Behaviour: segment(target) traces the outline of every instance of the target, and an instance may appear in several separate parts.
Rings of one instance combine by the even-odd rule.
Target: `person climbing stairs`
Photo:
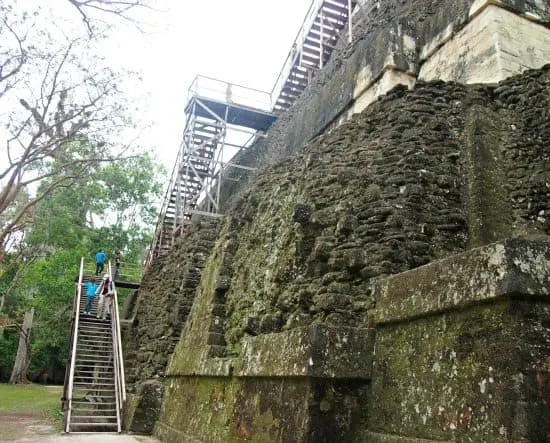
[[[121,432],[121,412],[125,397],[122,355],[120,347],[120,329],[116,299],[116,288],[111,308],[111,318],[106,320],[98,318],[98,297],[95,297],[88,313],[86,309],[87,300],[83,286],[89,281],[99,286],[102,277],[83,276],[83,265],[81,261],[81,269],[77,285],[73,310],[73,323],[71,333],[71,349],[65,384],[63,402],[65,414],[65,432]]]

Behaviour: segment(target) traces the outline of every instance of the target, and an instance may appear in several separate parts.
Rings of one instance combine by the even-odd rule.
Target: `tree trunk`
[[[5,302],[7,298],[11,293],[16,286],[18,281],[22,275],[22,272],[25,268],[25,266],[19,266],[17,269],[16,273],[8,288],[0,295],[0,312],[2,312]]]
[[[25,312],[23,324],[20,331],[20,336],[18,348],[14,365],[10,379],[10,383],[15,384],[23,383],[27,381],[26,374],[28,367],[28,356],[30,338],[30,334],[32,326],[34,313],[34,308],[31,308],[29,311]]]

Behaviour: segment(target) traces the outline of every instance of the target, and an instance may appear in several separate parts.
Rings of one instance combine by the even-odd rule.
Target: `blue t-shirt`
[[[106,256],[104,252],[97,252],[95,256],[96,263],[101,264],[102,264],[105,262],[106,258]]]
[[[89,281],[85,282],[86,294],[89,297],[94,297],[96,292],[96,286],[93,282]]]

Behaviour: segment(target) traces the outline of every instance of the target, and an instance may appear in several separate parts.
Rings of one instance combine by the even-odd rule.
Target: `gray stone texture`
[[[236,202],[232,212],[223,223],[206,220],[186,234],[167,263],[151,270],[146,276],[135,307],[136,316],[127,348],[131,384],[169,373],[168,386],[178,381],[164,405],[156,433],[174,438],[172,411],[181,404],[181,395],[194,395],[205,403],[221,388],[231,411],[246,410],[245,418],[225,417],[238,428],[218,429],[221,442],[230,434],[243,439],[252,432],[282,441],[299,421],[302,441],[325,441],[307,437],[317,410],[306,405],[315,404],[315,392],[347,392],[340,399],[355,420],[347,426],[331,412],[319,421],[341,436],[355,429],[381,435],[406,434],[413,438],[450,439],[453,435],[451,427],[465,423],[451,414],[430,424],[395,427],[403,419],[396,402],[403,392],[388,390],[379,371],[383,348],[394,358],[386,361],[400,377],[413,377],[405,369],[424,360],[407,360],[408,337],[419,337],[426,327],[423,322],[417,329],[393,328],[377,332],[377,352],[372,386],[382,390],[369,398],[370,369],[364,368],[348,381],[330,388],[346,368],[335,366],[315,381],[289,382],[271,386],[261,374],[236,384],[230,375],[241,367],[240,379],[254,372],[250,357],[265,349],[264,362],[276,358],[272,350],[285,346],[284,336],[319,323],[335,328],[372,329],[380,319],[376,295],[382,279],[419,267],[440,260],[484,244],[517,235],[545,240],[548,233],[550,167],[548,162],[550,67],[528,72],[492,86],[467,86],[441,82],[419,83],[413,92],[399,87],[342,126],[316,139],[294,157],[268,167],[259,174]],[[268,396],[269,389],[286,389],[304,400],[304,415],[292,419],[281,416],[281,396]],[[498,309],[479,312],[481,333],[490,341],[499,339],[491,325],[508,321]],[[442,339],[438,359],[448,344],[458,342],[462,330],[469,327],[462,313],[448,317],[455,325]],[[510,318],[509,334],[521,341],[524,350],[538,346],[536,337],[520,338],[521,325],[529,321],[527,316]],[[186,435],[206,439],[205,430],[184,419],[179,429]],[[497,435],[495,414],[478,429],[476,436]],[[526,408],[540,418],[531,425],[517,415],[524,436],[541,424],[540,409]],[[185,408],[208,422],[210,412],[185,399]],[[358,408],[375,398],[369,424],[357,415]],[[462,389],[482,374],[477,369],[467,373],[453,389]],[[210,392],[192,374],[219,377]],[[274,365],[307,360],[307,353],[286,359],[283,351]],[[481,349],[470,357],[486,365],[498,354],[483,358]],[[182,330],[183,335],[167,372],[166,365]],[[239,395],[258,399],[258,403],[239,404]],[[526,303],[524,312],[540,309],[542,325],[546,311]],[[525,395],[534,402],[535,388],[522,388]],[[248,343],[257,343],[256,351],[246,355]],[[511,407],[502,393],[498,407]],[[545,283],[532,288],[543,297]],[[186,319],[192,304],[195,313],[190,324]],[[327,345],[325,353],[339,355]],[[432,397],[422,397],[424,402],[434,402]],[[530,362],[525,355],[517,363]],[[282,419],[291,424],[279,428]],[[513,337],[507,346],[513,352]],[[267,418],[265,408],[272,405]]]
[[[358,78],[365,67],[369,68],[373,81],[381,76],[385,69],[395,69],[416,75],[422,62],[420,55],[422,48],[434,41],[449,28],[453,34],[468,23],[468,14],[474,0],[383,0],[368,0],[354,17],[354,43],[347,45],[343,40],[332,54],[331,59],[289,111],[282,114],[264,139],[260,139],[251,147],[240,153],[235,159],[234,163],[257,168],[261,168],[279,161],[299,151],[312,139],[326,130],[352,103]],[[541,23],[550,23],[550,0],[497,0],[492,2],[519,14],[536,15]],[[250,172],[233,168],[227,173],[231,180],[224,182],[221,201],[229,208],[240,190],[247,187],[251,177]],[[404,41],[406,35],[414,41],[415,49],[410,51]]]
[[[471,248],[514,235],[547,235],[550,227],[548,220],[550,172],[546,142],[550,137],[548,122],[548,85],[550,70],[531,71],[493,86],[466,86],[444,82],[419,83],[413,92],[399,86],[364,112],[330,133],[317,138],[293,158],[267,168],[252,183],[235,205],[231,213],[234,236],[239,239],[233,260],[235,272],[227,295],[226,338],[230,347],[238,343],[243,334],[251,334],[251,328],[243,328],[243,321],[253,318],[258,326],[253,334],[276,332],[317,322],[369,328],[369,313],[375,302],[371,295],[373,278],[402,272]],[[297,219],[297,210],[309,216]]]
[[[206,219],[184,234],[166,263],[157,263],[146,275],[133,307],[133,325],[125,332],[128,381],[135,391],[133,418],[152,398],[140,396],[141,382],[166,376],[164,401],[154,432],[167,441],[400,441],[544,441],[548,438],[548,323],[546,264],[537,269],[538,257],[546,261],[550,203],[550,67],[529,71],[495,85],[464,85],[440,82],[417,82],[414,90],[398,87],[338,128],[326,130],[350,104],[360,71],[369,64],[373,80],[388,68],[417,73],[420,49],[449,26],[457,29],[465,24],[472,1],[364,1],[353,45],[341,47],[293,108],[280,118],[268,135],[240,155],[237,163],[261,168],[254,174],[235,172],[241,181],[225,189],[229,216],[219,222]],[[536,247],[515,238],[500,244],[504,251],[525,251],[523,259],[493,266],[491,254],[476,253],[498,247],[492,243],[516,237],[540,240]],[[542,22],[548,18],[546,2],[508,1],[498,2],[514,11],[538,12]],[[471,288],[479,282],[492,283],[503,271],[502,297],[485,297]],[[431,287],[431,273],[456,269],[460,275],[442,274]],[[463,285],[453,300],[452,291],[471,274],[473,286]],[[322,354],[320,370],[300,369],[317,359]],[[405,36],[413,37],[417,49],[411,51]],[[483,396],[489,384],[494,385],[491,398]],[[530,263],[524,276],[520,263]],[[376,352],[371,354],[374,327]]]
[[[219,221],[206,219],[191,226],[185,237],[185,242],[177,241],[168,262],[157,261],[148,270],[141,283],[141,287],[132,306],[125,314],[134,321],[123,330],[126,381],[130,392],[136,395],[134,402],[138,404],[157,403],[156,394],[150,398],[153,392],[150,388],[141,392],[144,381],[163,379],[169,358],[179,338],[194,299],[196,289],[200,281],[201,273],[206,259],[211,251],[219,229]],[[126,424],[139,433],[140,424]],[[146,429],[152,432],[152,425]]]

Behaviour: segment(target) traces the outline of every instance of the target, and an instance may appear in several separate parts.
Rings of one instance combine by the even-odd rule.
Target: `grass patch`
[[[62,394],[62,386],[47,386],[35,384],[16,385],[6,384],[0,384],[0,414],[25,414],[34,415],[39,418],[51,420],[55,422],[60,422],[62,417],[60,406],[60,398]]]

